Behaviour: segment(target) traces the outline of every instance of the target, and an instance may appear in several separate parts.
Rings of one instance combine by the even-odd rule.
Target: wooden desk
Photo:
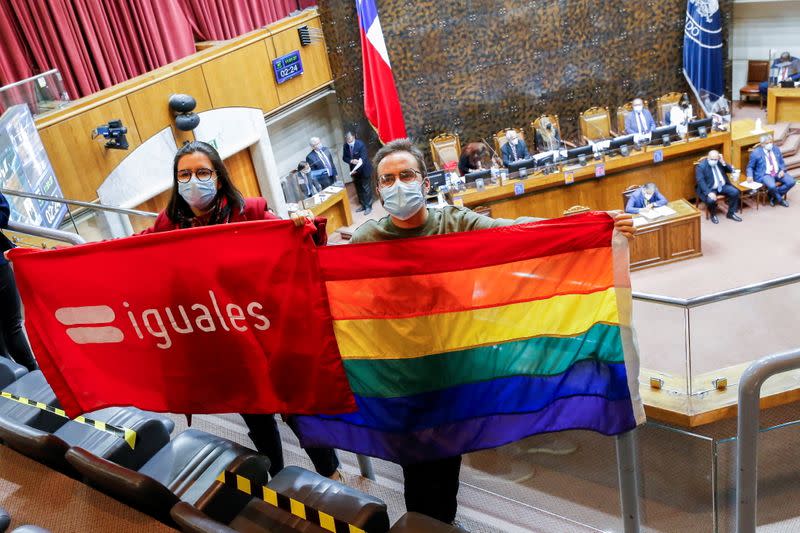
[[[350,226],[352,223],[352,214],[346,189],[342,190],[326,199],[321,203],[310,208],[315,215],[327,218],[327,225],[326,230],[329,235],[339,228],[345,226]]]
[[[800,88],[791,88],[771,87],[768,89],[767,110],[767,122],[771,124],[775,124],[779,122],[796,122],[800,121]]]
[[[750,148],[759,143],[760,136],[766,134],[773,135],[774,131],[773,127],[761,125],[763,131],[756,133],[753,132],[755,125],[755,120],[751,119],[734,120],[731,125],[731,158],[729,162],[734,168],[738,168],[744,172],[749,162]]]
[[[483,191],[470,190],[454,197],[461,197],[466,207],[489,205],[493,217],[514,218],[521,216],[560,217],[566,209],[574,205],[583,205],[593,209],[604,210],[623,209],[622,191],[630,185],[653,181],[667,198],[691,198],[695,196],[694,162],[713,149],[721,151],[726,159],[730,159],[730,132],[713,132],[707,138],[676,142],[668,147],[648,147],[643,151],[632,151],[628,157],[619,156],[605,157],[602,162],[605,169],[605,177],[595,177],[596,162],[592,161],[586,166],[571,170],[564,168],[550,175],[535,174],[523,180],[516,179],[516,174],[505,185],[489,186]],[[663,162],[653,163],[654,154],[658,149],[663,150]],[[565,174],[573,172],[574,183],[565,185]],[[521,183],[524,188],[523,194],[515,197],[515,185]]]
[[[636,237],[632,242],[630,249],[630,265],[631,271],[674,262],[697,257],[702,255],[700,233],[700,212],[685,199],[679,199],[668,204],[676,213],[668,217],[654,220],[637,227]],[[633,218],[643,218],[638,215]]]

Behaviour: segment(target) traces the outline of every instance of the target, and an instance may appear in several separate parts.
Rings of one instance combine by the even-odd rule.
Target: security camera
[[[127,150],[130,147],[126,137],[127,128],[123,126],[121,119],[114,119],[103,125],[99,126],[92,131],[92,140],[100,136],[106,139],[105,147],[111,149]]]

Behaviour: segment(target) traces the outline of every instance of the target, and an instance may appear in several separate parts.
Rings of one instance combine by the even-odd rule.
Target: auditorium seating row
[[[286,467],[269,481],[269,459],[226,439],[191,428],[170,439],[175,423],[168,417],[130,407],[101,409],[85,415],[89,419],[132,430],[137,434],[133,449],[121,436],[6,397],[0,397],[0,440],[11,448],[64,474],[78,479],[163,522],[189,532],[325,532],[323,528],[217,480],[221,473],[228,472],[248,479],[251,487],[263,485],[316,511],[321,511],[368,532],[458,532],[464,530],[412,513],[405,514],[390,530],[386,504],[381,500],[299,467]],[[40,371],[30,371],[0,356],[0,391],[60,409],[57,398]],[[0,514],[0,533],[9,526]]]

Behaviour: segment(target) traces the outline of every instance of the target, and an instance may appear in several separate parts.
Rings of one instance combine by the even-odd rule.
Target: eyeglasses
[[[421,172],[417,170],[409,168],[401,171],[397,175],[393,174],[385,174],[378,176],[378,183],[380,188],[387,188],[393,186],[398,178],[405,183],[410,183],[416,181],[417,176],[422,176]]]
[[[182,183],[188,183],[193,176],[196,176],[199,181],[208,181],[214,176],[215,172],[214,170],[206,168],[200,168],[195,171],[189,170],[181,170],[177,172],[177,180]]]

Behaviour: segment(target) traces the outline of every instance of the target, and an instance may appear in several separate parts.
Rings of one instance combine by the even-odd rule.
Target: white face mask
[[[633,110],[637,112],[641,112],[643,109],[643,105],[634,105],[633,108]]]
[[[202,182],[194,175],[188,182],[184,183],[178,182],[178,192],[189,205],[194,208],[200,210],[206,209],[215,200],[217,193],[216,177]]]
[[[718,164],[718,160],[711,160],[709,159],[708,161],[709,163],[712,167],[717,165]]]
[[[771,151],[773,147],[773,143],[770,142],[763,145],[764,149],[767,151]]]
[[[380,189],[380,192],[384,207],[389,214],[401,220],[406,220],[410,218],[425,206],[424,184],[417,181],[406,183],[398,179],[392,186]]]
[[[654,195],[654,193],[652,192],[646,192],[644,193],[644,197],[647,201],[651,200]]]

